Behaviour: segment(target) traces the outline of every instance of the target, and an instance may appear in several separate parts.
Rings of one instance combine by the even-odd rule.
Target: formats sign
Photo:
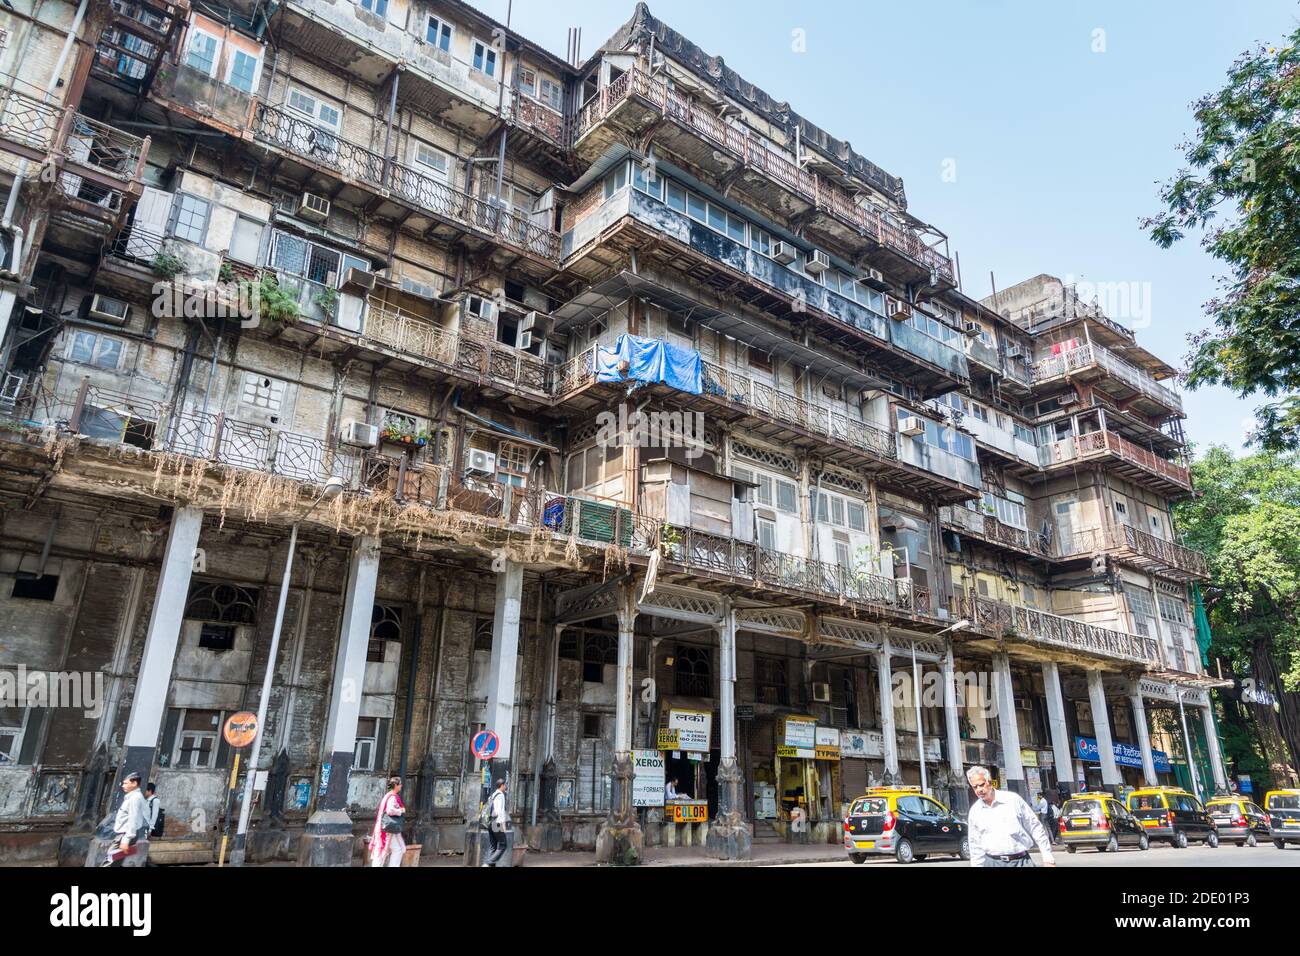
[[[637,807],[659,807],[664,805],[665,773],[665,759],[662,752],[655,750],[633,750],[634,774],[632,788],[632,806]]]
[[[695,752],[706,752],[710,749],[711,737],[711,713],[693,710],[669,709],[665,724],[658,730],[656,747],[660,750],[673,750]]]
[[[1116,763],[1123,766],[1142,767],[1141,751],[1138,747],[1126,743],[1114,742],[1113,747]],[[1094,738],[1078,736],[1074,738],[1075,752],[1080,759],[1087,762],[1100,763],[1098,744]],[[1158,750],[1152,750],[1154,769],[1162,774],[1171,772],[1170,762],[1166,753]]]

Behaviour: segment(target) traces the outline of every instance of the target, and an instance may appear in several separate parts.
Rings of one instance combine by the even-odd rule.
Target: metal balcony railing
[[[552,261],[559,261],[561,240],[558,234],[508,209],[461,193],[438,179],[395,161],[385,161],[383,157],[303,118],[264,103],[259,103],[254,115],[253,134],[255,139],[304,158],[333,172],[341,178],[363,185],[382,194],[394,195],[424,210],[527,252]]]
[[[1036,384],[1066,375],[1084,368],[1095,366],[1102,368],[1110,375],[1165,406],[1182,414],[1183,406],[1181,398],[1175,391],[1160,383],[1147,373],[1120,358],[1108,349],[1096,344],[1085,344],[1035,363],[1033,370],[1033,380]]]
[[[1116,433],[1108,431],[1096,431],[1074,438],[1076,454],[1081,458],[1106,453],[1110,453],[1149,472],[1187,489],[1191,489],[1191,475],[1187,468],[1160,457],[1150,450],[1144,449]]]
[[[1113,630],[1029,608],[1015,607],[985,597],[960,595],[953,598],[953,612],[958,619],[969,619],[977,629],[1000,636],[1020,637],[1047,644],[1134,662],[1158,668],[1160,664],[1158,645],[1154,639]]]
[[[768,177],[876,242],[908,257],[950,281],[954,278],[952,260],[926,245],[914,233],[888,221],[877,211],[860,205],[840,186],[799,166],[761,141],[745,135],[667,84],[664,80],[635,67],[618,77],[582,108],[575,121],[575,142],[608,116],[622,101],[634,95],[650,103],[665,116],[680,123],[750,167],[764,172]]]
[[[941,520],[959,528],[968,534],[986,541],[1034,555],[1051,556],[1052,550],[1049,542],[1043,535],[1003,523],[996,516],[960,506],[949,506],[941,509]]]
[[[1058,542],[1057,551],[1059,557],[1083,556],[1105,551],[1120,553],[1163,570],[1181,572],[1193,577],[1208,577],[1208,559],[1201,553],[1176,542],[1166,540],[1131,526],[1121,525],[1117,529],[1103,528],[1083,529]]]
[[[140,174],[149,143],[147,138],[138,137],[61,105],[44,103],[41,98],[11,86],[0,98],[0,139],[34,151],[59,156],[74,172],[81,170],[100,174],[110,182],[116,179],[123,189]],[[19,84],[24,81],[0,74],[0,80]]]

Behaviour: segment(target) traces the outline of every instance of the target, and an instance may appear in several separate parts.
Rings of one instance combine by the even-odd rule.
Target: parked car
[[[1198,799],[1190,793],[1178,787],[1149,787],[1133,791],[1127,798],[1127,809],[1142,825],[1150,838],[1166,839],[1173,847],[1185,848],[1190,841],[1202,841],[1210,848],[1218,846],[1219,836],[1214,822]]]
[[[1270,834],[1274,844],[1279,849],[1285,849],[1286,845],[1291,843],[1300,844],[1300,790],[1294,789],[1269,791],[1265,796],[1264,807],[1269,816]]]
[[[1239,846],[1256,846],[1260,838],[1270,840],[1270,828],[1267,814],[1248,799],[1240,796],[1214,798],[1205,805],[1217,827],[1221,840],[1234,842]]]
[[[969,860],[969,850],[966,824],[955,816],[946,806],[925,795],[916,787],[874,787],[852,803],[844,821],[844,846],[853,862],[860,865],[871,854],[893,854],[899,863],[908,863],[923,860],[931,853],[953,854]]]
[[[1134,846],[1143,851],[1149,849],[1149,836],[1141,823],[1111,794],[1103,792],[1084,792],[1075,794],[1062,806],[1059,824],[1060,835],[1069,853],[1075,853],[1079,847],[1094,847],[1102,852],[1116,852],[1123,846]]]

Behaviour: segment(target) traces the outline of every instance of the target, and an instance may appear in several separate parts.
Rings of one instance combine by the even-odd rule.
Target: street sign
[[[495,733],[489,730],[482,730],[474,736],[471,743],[471,749],[474,756],[481,760],[491,759],[497,753],[499,746],[499,738]]]
[[[252,744],[256,738],[258,727],[256,713],[246,711],[237,713],[228,718],[223,727],[223,734],[226,741],[231,747],[238,749],[246,747]]]

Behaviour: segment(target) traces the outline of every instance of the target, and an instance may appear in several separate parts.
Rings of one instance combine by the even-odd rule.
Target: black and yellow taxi
[[[919,787],[876,787],[869,790],[851,803],[847,816],[843,819],[844,846],[854,864],[863,863],[868,855],[893,855],[900,864],[923,860],[932,853],[950,854],[970,859],[966,825],[945,806],[922,792]]]
[[[1126,806],[1130,813],[1143,827],[1150,838],[1167,840],[1173,847],[1184,848],[1192,841],[1201,841],[1211,848],[1219,846],[1219,836],[1216,825],[1199,800],[1189,792],[1179,787],[1158,786],[1138,789],[1128,794]]]
[[[1094,847],[1102,852],[1117,852],[1122,846],[1132,846],[1144,851],[1149,848],[1149,836],[1143,826],[1118,799],[1108,792],[1076,792],[1062,807],[1059,822],[1060,836],[1069,853],[1075,853],[1079,847]]]
[[[1206,803],[1206,809],[1215,823],[1221,841],[1234,842],[1238,846],[1256,846],[1259,839],[1270,840],[1270,829],[1267,813],[1247,798],[1239,795],[1214,797]]]
[[[1282,789],[1267,792],[1264,801],[1264,809],[1268,815],[1272,841],[1277,849],[1285,849],[1288,844],[1300,844],[1300,789]]]

